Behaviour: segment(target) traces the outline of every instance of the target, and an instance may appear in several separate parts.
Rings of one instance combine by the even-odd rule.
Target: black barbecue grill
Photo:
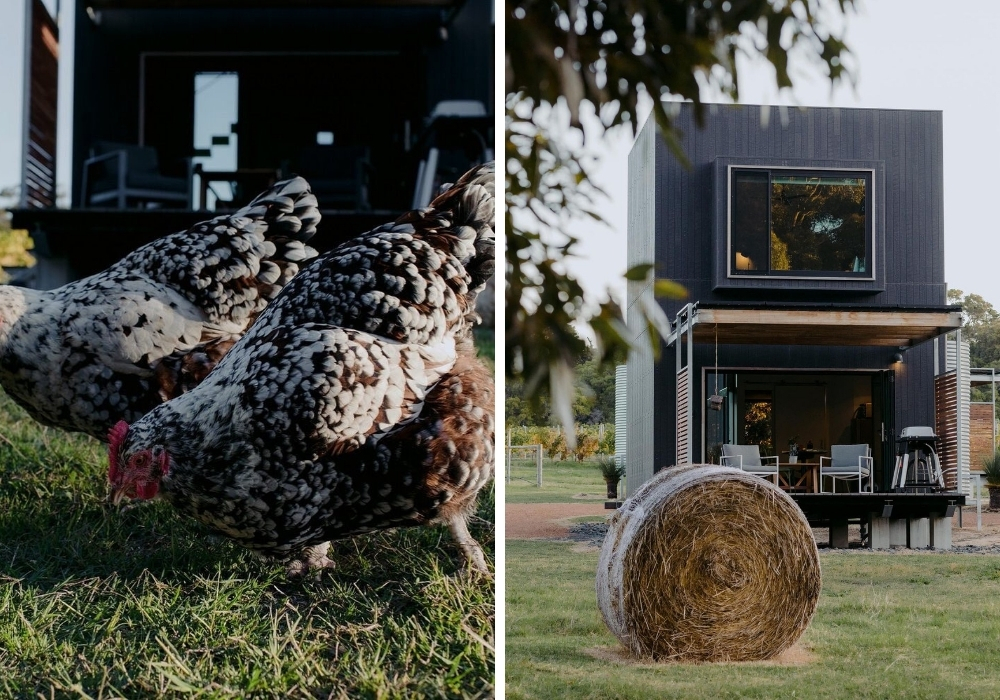
[[[903,429],[897,441],[897,454],[891,488],[892,492],[927,493],[945,491],[945,485],[936,446],[939,439],[930,427],[914,426]]]

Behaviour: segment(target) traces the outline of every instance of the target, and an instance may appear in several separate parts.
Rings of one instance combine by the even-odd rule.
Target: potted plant
[[[1000,450],[995,450],[993,454],[983,459],[983,473],[989,493],[989,507],[992,509],[1000,509]]]
[[[607,487],[607,498],[612,499],[617,499],[618,493],[618,486],[621,478],[625,476],[625,465],[617,463],[615,457],[611,456],[603,456],[598,459],[597,463]]]
[[[788,440],[789,448],[789,463],[793,464],[797,463],[797,458],[799,447],[797,443],[798,436],[796,435]]]

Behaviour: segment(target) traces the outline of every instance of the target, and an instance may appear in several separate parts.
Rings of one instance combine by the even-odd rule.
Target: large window
[[[872,171],[813,170],[786,168],[734,168],[730,169],[731,189],[729,216],[729,271],[734,276],[777,276],[833,278],[873,278],[873,244],[871,207]]]

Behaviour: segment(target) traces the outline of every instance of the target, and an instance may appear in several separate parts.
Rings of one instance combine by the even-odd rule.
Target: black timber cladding
[[[830,291],[838,292],[837,305],[896,306],[935,306],[945,303],[943,220],[943,149],[942,112],[930,111],[818,108],[784,110],[788,121],[783,126],[779,108],[768,108],[767,124],[763,125],[759,106],[708,105],[703,129],[696,127],[692,106],[684,104],[677,119],[690,169],[671,156],[661,138],[656,145],[657,212],[667,214],[657,222],[656,243],[660,275],[684,284],[690,293],[689,299],[702,302],[783,300],[830,302]],[[719,160],[729,163],[811,166],[864,164],[882,169],[882,186],[876,181],[876,196],[882,195],[883,240],[875,243],[883,253],[882,289],[859,290],[842,281],[811,282],[808,289],[797,280],[768,280],[752,289],[714,289],[716,259],[725,262],[725,251],[716,253],[715,227],[725,207],[725,192],[718,192],[714,170]],[[734,280],[740,284],[760,280]]]
[[[812,108],[806,110],[724,105],[707,106],[704,128],[696,127],[692,105],[681,105],[676,123],[683,133],[682,146],[692,166],[688,169],[670,154],[662,138],[655,139],[655,198],[646,217],[654,220],[653,245],[658,276],[680,282],[690,292],[684,301],[660,300],[661,306],[671,320],[682,305],[692,301],[711,305],[733,303],[823,304],[833,308],[943,308],[946,294],[944,271],[942,112],[930,111]],[[834,163],[870,167],[876,171],[875,193],[880,229],[875,242],[880,254],[875,281],[867,286],[841,280],[735,280],[735,284],[718,285],[718,265],[725,265],[728,251],[720,248],[717,233],[727,194],[719,191],[718,168],[727,163],[766,164],[772,166],[820,167]],[[895,404],[892,417],[896,430],[906,425],[934,425],[932,344],[926,343],[906,351],[903,364],[894,364],[888,348],[751,345],[718,346],[719,367],[745,369],[885,372],[894,379]],[[655,368],[655,386],[651,402],[657,427],[645,438],[653,442],[653,464],[657,469],[674,463],[676,410],[674,403],[674,348],[660,348],[664,351]],[[702,376],[715,365],[715,347],[696,344],[693,361],[695,394],[692,421],[695,462],[702,457]],[[632,246],[648,248],[630,228],[630,265]],[[630,169],[630,191],[637,174]],[[630,452],[636,435],[630,431]],[[642,131],[656,127],[648,122]]]
[[[431,109],[442,100],[474,99],[483,103],[490,114],[494,110],[493,68],[494,46],[493,5],[487,0],[443,0],[369,3],[249,1],[225,0],[206,3],[181,0],[150,3],[108,0],[88,14],[89,1],[75,0],[73,142],[74,205],[78,204],[81,166],[97,140],[156,146],[165,175],[184,175],[183,159],[191,156],[193,125],[193,76],[196,71],[241,71],[240,100],[240,167],[278,167],[281,156],[293,158],[317,130],[333,128],[341,145],[356,140],[372,148],[374,192],[389,192],[385,200],[371,205],[401,211],[408,209],[417,165],[401,156],[405,121],[412,137],[418,136]]]

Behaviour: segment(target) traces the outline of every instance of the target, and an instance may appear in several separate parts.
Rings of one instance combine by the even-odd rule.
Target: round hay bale
[[[821,585],[818,551],[807,520],[792,499],[769,481],[736,469],[707,465],[696,465],[662,470],[623,504],[612,520],[602,548],[597,575],[597,598],[605,624],[627,649],[636,656],[688,661],[746,661],[772,658],[791,646],[807,627],[816,608]]]

